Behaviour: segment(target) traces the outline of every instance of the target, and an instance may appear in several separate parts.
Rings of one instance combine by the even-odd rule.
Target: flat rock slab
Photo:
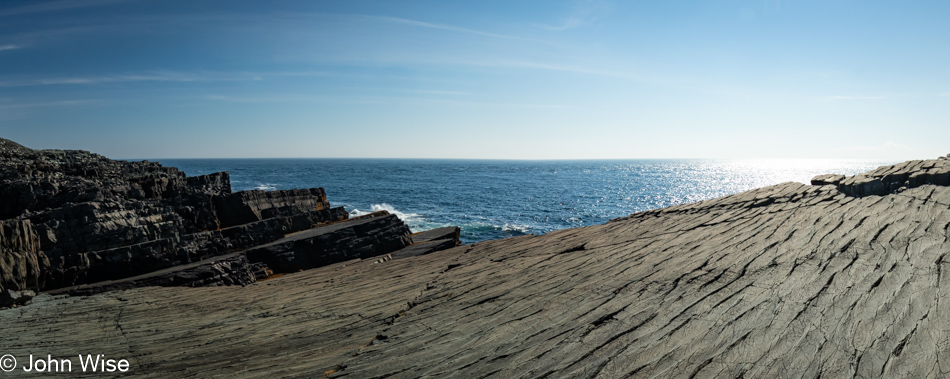
[[[460,235],[460,228],[457,226],[446,227],[438,228],[412,234],[412,238],[415,243],[433,240],[446,239],[454,239],[455,241],[459,241]]]
[[[0,321],[8,338],[0,339],[0,350],[22,359],[30,354],[63,357],[92,353],[131,360],[133,377],[345,377],[349,378],[490,377],[591,377],[704,378],[775,377],[942,378],[950,373],[950,299],[944,285],[949,285],[950,188],[927,184],[884,195],[848,196],[832,185],[812,186],[786,183],[726,197],[636,214],[601,225],[478,243],[399,260],[343,262],[240,287],[186,288],[142,288],[83,297],[37,296],[29,306],[0,311]]]
[[[214,257],[191,263],[163,269],[127,278],[73,286],[47,291],[51,294],[90,295],[105,292],[151,286],[174,287],[192,287],[234,285],[244,286],[255,282],[257,278],[253,272],[253,266],[271,258],[271,254],[285,254],[290,256],[299,267],[287,267],[283,264],[285,272],[311,268],[313,262],[334,263],[360,257],[343,254],[331,255],[335,251],[344,250],[354,247],[368,247],[378,255],[385,254],[408,244],[407,238],[408,230],[396,217],[385,212],[381,212],[299,232],[272,242],[241,251]],[[447,244],[443,242],[423,244],[413,250],[430,249],[417,255],[446,248]],[[380,228],[391,232],[374,234]],[[361,234],[370,234],[371,238],[359,238]]]
[[[245,254],[250,262],[262,262],[276,272],[286,273],[313,268],[348,260],[384,255],[408,246],[411,242],[409,228],[396,216],[384,212],[370,217],[362,217],[300,232],[276,241],[247,250]]]
[[[105,292],[152,286],[173,287],[195,287],[221,285],[244,285],[254,283],[256,279],[250,269],[250,263],[242,252],[238,252],[215,257],[192,263],[164,269],[149,273],[128,278],[74,286],[57,289],[46,292],[52,295],[66,294],[79,296],[95,294]]]
[[[394,252],[390,254],[392,259],[399,259],[428,254],[437,251],[452,248],[457,246],[457,240],[449,238],[449,239],[426,240],[426,241],[416,243]]]

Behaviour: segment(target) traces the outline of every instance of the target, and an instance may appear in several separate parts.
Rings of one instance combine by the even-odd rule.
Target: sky
[[[928,159],[950,152],[950,1],[767,0],[655,1],[351,1],[5,0],[0,3],[0,136],[33,148],[85,149],[114,158],[340,157],[518,159],[755,158],[844,158],[886,160]]]

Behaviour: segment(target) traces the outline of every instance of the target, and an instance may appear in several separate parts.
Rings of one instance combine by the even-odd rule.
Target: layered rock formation
[[[198,286],[245,285],[275,273],[292,272],[350,259],[387,254],[413,244],[409,230],[398,218],[384,214],[347,222],[348,214],[342,207],[332,208],[322,188],[269,191],[232,192],[227,171],[191,178],[174,168],[154,163],[117,161],[84,151],[33,150],[0,138],[0,199],[0,267],[0,291],[47,291],[65,288],[82,293],[148,285]],[[299,232],[294,245],[268,255],[260,252],[278,245],[265,245]]]
[[[891,166],[884,166],[870,172],[850,177],[846,177],[842,175],[828,174],[818,176],[812,180],[812,185],[835,185],[841,192],[851,196],[859,197],[873,195],[885,195],[891,193],[895,193],[925,185],[950,186],[950,155],[934,160],[920,160],[910,161]]]
[[[921,171],[909,172],[902,184],[878,195],[842,191],[842,183],[864,183],[903,170],[903,164],[829,183],[818,177],[815,185],[786,183],[702,202],[639,213],[601,225],[467,245],[404,259],[350,260],[239,287],[174,288],[148,287],[81,297],[38,296],[30,306],[0,311],[4,331],[17,339],[0,339],[0,351],[20,357],[41,354],[64,358],[89,351],[131,360],[131,374],[138,377],[343,377],[350,378],[483,377],[726,378],[770,377],[941,378],[949,374],[950,306],[945,294],[950,247],[950,187],[933,182],[913,186],[908,181]],[[945,160],[932,160],[918,166],[932,178],[950,172]]]
[[[39,248],[39,239],[28,220],[2,220],[0,224],[0,292],[6,289],[15,290],[23,290],[41,288],[43,283],[42,268],[48,267],[49,263],[46,257]]]

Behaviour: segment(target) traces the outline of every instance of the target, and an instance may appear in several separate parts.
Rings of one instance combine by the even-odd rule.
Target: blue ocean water
[[[461,226],[463,243],[528,234],[541,234],[560,229],[598,224],[636,212],[703,200],[788,181],[807,183],[816,175],[830,173],[849,175],[867,171],[890,162],[838,160],[641,160],[619,161],[517,161],[376,159],[157,159],[163,165],[177,167],[190,176],[222,171],[230,171],[233,190],[310,188],[324,187],[331,205],[345,207],[353,215],[384,209],[404,220],[413,232],[449,225]]]

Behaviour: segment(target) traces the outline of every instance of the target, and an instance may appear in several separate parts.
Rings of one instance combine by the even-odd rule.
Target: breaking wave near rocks
[[[380,211],[386,211],[397,216],[401,220],[414,232],[422,231],[422,230],[430,225],[420,214],[405,212],[401,212],[391,205],[386,203],[382,203],[380,204],[372,204],[368,211],[352,208],[348,211],[351,217],[357,217]]]

